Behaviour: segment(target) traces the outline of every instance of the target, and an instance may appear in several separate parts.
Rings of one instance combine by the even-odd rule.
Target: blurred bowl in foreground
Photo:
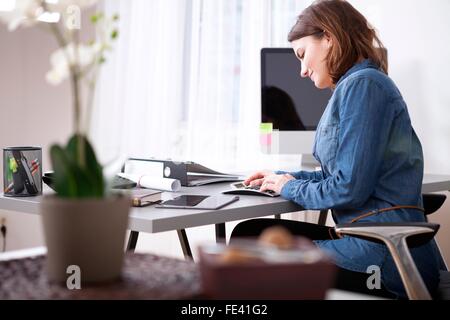
[[[235,240],[231,245],[215,244],[207,244],[199,246],[199,263],[203,290],[206,296],[213,299],[324,299],[327,291],[333,284],[335,276],[336,268],[329,257],[308,239],[300,237],[295,237],[293,246],[288,249],[280,249],[275,245],[264,244],[259,240]]]

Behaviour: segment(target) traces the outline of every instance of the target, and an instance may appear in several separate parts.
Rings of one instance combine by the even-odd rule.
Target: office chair
[[[409,247],[419,246],[433,239],[439,228],[439,224],[430,223],[426,222],[422,223],[413,223],[402,222],[398,223],[369,223],[341,224],[336,226],[335,230],[338,235],[349,235],[365,239],[371,241],[384,243],[388,248],[393,258],[399,272],[409,299],[414,300],[430,300],[432,298],[421,277],[409,251]],[[445,299],[450,299],[450,274],[441,256],[441,264],[440,279],[438,291],[438,298]],[[430,194],[423,194],[423,201],[426,216],[438,210],[442,205],[446,199],[446,195]]]

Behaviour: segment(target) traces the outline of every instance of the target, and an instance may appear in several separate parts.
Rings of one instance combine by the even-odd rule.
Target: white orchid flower
[[[100,32],[99,41],[91,45],[78,44],[78,32],[82,9],[97,4],[98,0],[11,0],[7,3],[0,0],[2,4],[0,8],[0,22],[7,22],[10,32],[21,26],[30,26],[42,22],[54,23],[46,30],[53,34],[59,45],[59,49],[52,53],[50,58],[51,70],[47,72],[46,79],[50,84],[57,85],[69,77],[72,85],[73,107],[75,116],[74,126],[76,134],[87,130],[89,126],[96,81],[100,65],[105,61],[103,55],[110,47],[108,43],[117,38],[118,33],[111,23],[118,21],[118,15],[113,16],[111,20],[103,19],[101,24],[97,21],[104,16],[100,13],[91,17],[91,22],[98,27],[104,27],[104,32]],[[80,93],[82,84],[88,87],[88,94],[85,102]],[[81,122],[84,116],[86,125]],[[86,108],[82,107],[86,101]],[[82,115],[83,111],[87,114]]]
[[[73,43],[70,43],[67,47],[56,50],[50,57],[50,61],[52,68],[46,75],[46,80],[53,85],[58,85],[68,77],[70,73],[70,66],[77,63],[78,69],[82,71],[93,64],[98,55],[101,50],[101,45],[97,43],[89,46],[81,44],[78,45],[78,53],[75,57],[75,47]]]
[[[94,5],[98,3],[100,1],[98,0],[46,0],[47,6],[51,11],[55,12],[64,13],[65,10],[70,6],[76,6],[81,9],[89,7]]]
[[[58,22],[60,14],[64,14],[70,6],[75,6],[81,9],[95,5],[99,0],[15,0],[15,5],[13,11],[4,12],[0,12],[0,20],[7,24],[9,31],[15,31],[19,26],[29,27],[41,21],[48,22]],[[46,8],[49,12],[45,12]],[[57,15],[57,19],[55,19],[55,15]]]
[[[38,18],[43,12],[40,0],[16,0],[14,9],[12,11],[4,12],[0,13],[0,20],[7,24],[9,31],[13,31],[20,26],[31,26],[36,23]]]

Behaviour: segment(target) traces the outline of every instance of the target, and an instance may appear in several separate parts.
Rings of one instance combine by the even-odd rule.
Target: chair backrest
[[[446,199],[446,195],[440,194],[422,194],[423,204],[424,209],[425,211],[425,215],[427,216],[435,212],[441,208]],[[448,271],[448,267],[443,257],[442,251],[441,251],[440,247],[436,241],[436,239],[434,239],[436,245],[438,249],[439,253],[440,266],[441,270]],[[426,217],[427,222],[428,218]]]
[[[435,212],[442,206],[446,199],[446,195],[440,194],[422,194],[423,204],[423,206],[425,211],[425,215],[427,215],[431,214]]]

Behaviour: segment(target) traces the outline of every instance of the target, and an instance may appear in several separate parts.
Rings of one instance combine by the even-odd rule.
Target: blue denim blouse
[[[312,172],[302,171],[289,173],[297,179],[288,181],[281,190],[281,197],[294,201],[307,209],[332,209],[332,215],[335,223],[348,223],[354,218],[368,211],[400,205],[422,206],[421,189],[423,174],[423,158],[421,144],[412,127],[405,102],[395,84],[368,59],[351,67],[339,81],[317,127],[313,152],[314,157],[320,162],[322,170]],[[333,240],[316,240],[315,243],[333,256],[337,265],[343,268],[358,272],[367,272],[369,266],[378,266],[381,271],[381,280],[387,289],[401,297],[406,296],[402,283],[391,256],[384,245],[346,236],[341,239]],[[420,247],[412,249],[411,253],[426,284],[432,291],[436,288],[439,277],[439,266],[435,243],[431,242]],[[420,222],[425,221],[423,213],[417,210],[402,209],[376,214],[363,219],[358,222],[398,222],[403,221]]]

